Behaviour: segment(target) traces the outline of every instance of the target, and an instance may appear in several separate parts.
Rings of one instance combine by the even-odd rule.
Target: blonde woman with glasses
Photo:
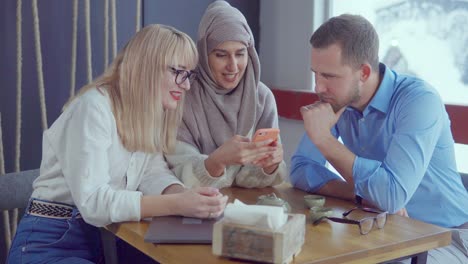
[[[24,217],[20,223],[10,251],[8,263],[29,263],[39,260],[43,263],[88,263],[97,262],[101,256],[99,227],[117,222],[136,221],[146,217],[166,215],[180,215],[203,218],[220,216],[228,198],[219,193],[218,189],[207,187],[187,190],[167,167],[163,155],[174,150],[178,126],[181,120],[184,95],[190,88],[190,81],[194,76],[193,70],[199,57],[193,41],[185,34],[171,27],[160,25],[148,25],[134,36],[105,72],[92,83],[86,86],[65,106],[64,111],[43,136],[43,153],[40,175],[34,183],[32,196]]]

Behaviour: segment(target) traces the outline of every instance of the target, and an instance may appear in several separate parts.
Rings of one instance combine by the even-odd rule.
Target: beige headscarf
[[[178,139],[194,146],[203,154],[210,154],[235,134],[246,136],[253,131],[259,128],[272,127],[277,127],[276,105],[266,105],[265,102],[272,99],[271,91],[259,81],[260,77],[260,67],[258,55],[255,49],[253,34],[245,18],[239,10],[231,6],[226,1],[217,1],[209,5],[200,23],[197,45],[200,59],[197,69],[199,73],[197,81],[191,85],[191,89],[186,95],[182,125],[179,129]],[[237,87],[232,90],[226,90],[217,85],[209,67],[208,58],[209,53],[220,44],[227,41],[238,41],[243,43],[247,46],[248,56],[248,63],[243,77]],[[273,114],[263,114],[264,112]]]

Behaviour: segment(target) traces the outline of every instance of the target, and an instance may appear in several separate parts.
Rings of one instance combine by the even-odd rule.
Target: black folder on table
[[[162,244],[212,244],[213,225],[219,219],[204,219],[176,216],[163,216],[161,217],[153,217],[149,227],[145,235],[145,242],[148,242]]]

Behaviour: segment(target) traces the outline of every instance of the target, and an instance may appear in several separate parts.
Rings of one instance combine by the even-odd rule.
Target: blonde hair
[[[106,89],[110,97],[113,113],[116,121],[118,133],[122,143],[127,150],[151,153],[157,152],[170,153],[174,151],[176,141],[177,131],[182,118],[184,99],[180,100],[175,110],[163,109],[163,86],[168,66],[183,65],[190,69],[194,69],[198,61],[198,54],[195,44],[189,36],[169,26],[155,24],[147,26],[138,32],[126,45],[103,74],[91,83],[83,87],[76,96],[67,103],[64,108],[75,98],[81,95],[90,89],[96,88],[99,90]]]

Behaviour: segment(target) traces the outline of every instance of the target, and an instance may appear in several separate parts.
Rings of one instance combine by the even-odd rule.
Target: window
[[[420,77],[436,88],[446,104],[468,105],[468,44],[468,1],[422,0],[360,0],[358,5],[353,1],[334,1],[330,11],[333,16],[345,13],[358,14],[367,18],[375,27],[380,38],[380,60],[391,68],[401,73],[405,73]],[[468,172],[468,163],[461,158],[468,156],[468,145],[456,144],[456,153],[458,169],[462,172]]]
[[[360,0],[358,5],[352,1],[334,1],[332,11],[335,16],[344,13],[350,13],[363,15],[375,26],[380,38],[380,60],[390,67],[401,73],[406,73],[417,76],[429,82],[438,90],[445,103],[468,105],[468,48],[468,11],[468,1],[420,0],[391,1],[385,0]]]

